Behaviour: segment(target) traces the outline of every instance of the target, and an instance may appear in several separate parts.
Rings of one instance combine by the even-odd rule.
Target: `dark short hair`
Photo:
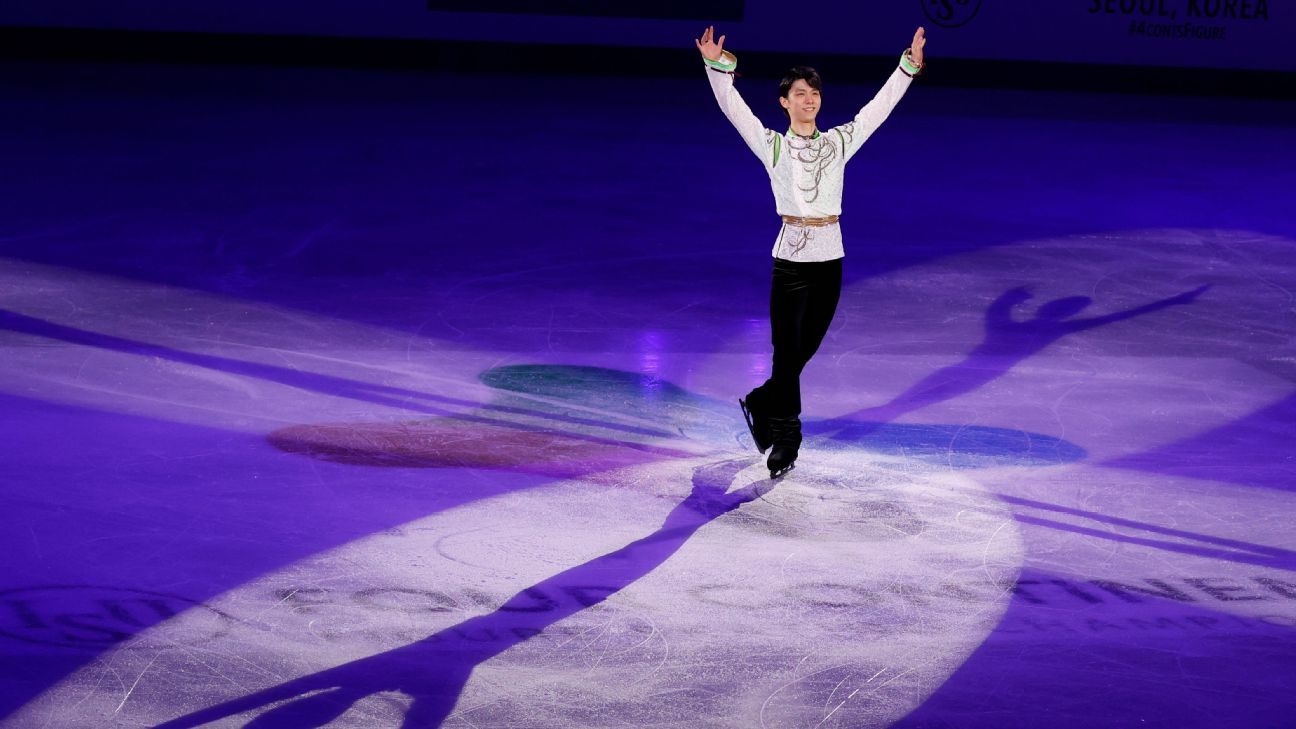
[[[803,80],[813,89],[822,91],[822,80],[819,74],[814,68],[806,66],[797,66],[788,70],[780,82],[779,91],[780,98],[787,98],[794,83],[798,80]],[[785,116],[788,110],[783,109]]]

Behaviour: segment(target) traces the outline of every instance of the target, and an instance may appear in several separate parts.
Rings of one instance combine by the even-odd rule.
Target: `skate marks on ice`
[[[998,623],[1023,554],[1011,517],[973,482],[950,473],[916,472],[911,463],[827,453],[777,483],[767,480],[758,459],[691,458],[633,465],[614,472],[622,489],[580,478],[471,503],[313,557],[212,600],[211,607],[238,620],[226,633],[198,644],[186,639],[182,622],[166,623],[132,638],[24,708],[15,720],[59,723],[70,720],[118,726],[346,726],[607,726],[613,724],[681,726],[883,726],[908,712],[955,670]]]

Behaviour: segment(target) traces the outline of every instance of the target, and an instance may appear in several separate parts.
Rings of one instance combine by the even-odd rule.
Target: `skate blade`
[[[795,462],[794,462],[776,471],[771,470],[770,475],[770,479],[772,480],[780,478],[795,468]]]
[[[755,432],[754,423],[744,400],[739,397],[738,402],[747,426],[752,439],[753,444],[762,455],[768,450],[770,446],[762,448]]]

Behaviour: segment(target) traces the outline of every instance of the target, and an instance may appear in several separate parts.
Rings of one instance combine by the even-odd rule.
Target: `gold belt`
[[[824,217],[802,217],[786,215],[781,215],[783,222],[790,225],[806,227],[820,227],[835,224],[839,221],[839,215],[832,215]]]

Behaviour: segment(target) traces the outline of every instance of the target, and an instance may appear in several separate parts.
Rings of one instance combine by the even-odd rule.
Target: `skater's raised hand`
[[[700,39],[695,39],[695,43],[702,56],[709,60],[716,61],[721,58],[725,36],[721,35],[718,40],[714,40],[714,26],[708,26],[705,30]]]
[[[925,44],[925,32],[924,28],[920,26],[917,30],[913,38],[910,48],[910,54],[914,63],[921,67],[923,64],[923,48]]]

